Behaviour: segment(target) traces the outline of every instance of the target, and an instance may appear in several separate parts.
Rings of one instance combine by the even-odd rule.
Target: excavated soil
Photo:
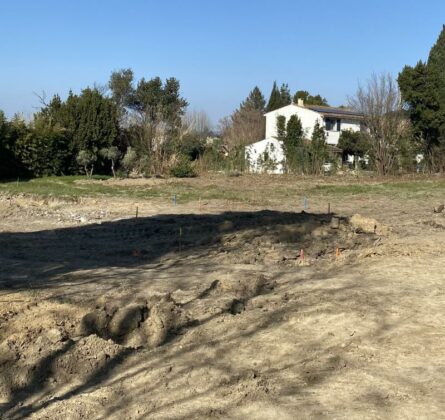
[[[193,204],[175,209],[161,204],[138,204],[144,216],[128,218],[128,210],[137,204],[123,199],[41,200],[24,197],[1,197],[0,208],[0,412],[3,419],[39,418],[97,419],[194,418],[441,418],[445,406],[441,397],[445,370],[445,290],[442,274],[445,216],[414,202],[410,204],[379,198],[372,205],[359,202],[335,203],[336,214],[325,214],[315,201],[310,212],[292,211],[286,206],[267,210],[257,208],[219,209],[216,202],[203,213]]]

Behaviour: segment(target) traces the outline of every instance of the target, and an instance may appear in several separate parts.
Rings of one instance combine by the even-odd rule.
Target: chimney
[[[298,98],[297,103],[298,106],[303,107],[304,107],[304,100],[302,98]]]

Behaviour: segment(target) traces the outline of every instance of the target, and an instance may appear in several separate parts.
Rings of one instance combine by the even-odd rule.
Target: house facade
[[[362,115],[349,109],[314,105],[305,105],[300,99],[298,104],[291,104],[265,114],[266,122],[265,139],[247,146],[245,149],[246,159],[251,172],[284,173],[284,154],[282,144],[277,138],[277,116],[284,116],[287,122],[292,115],[297,115],[302,124],[305,139],[310,140],[316,121],[325,128],[326,134],[326,142],[334,148],[338,143],[340,136],[342,130],[359,131],[363,129],[362,124],[363,119]],[[272,164],[275,159],[275,165]]]

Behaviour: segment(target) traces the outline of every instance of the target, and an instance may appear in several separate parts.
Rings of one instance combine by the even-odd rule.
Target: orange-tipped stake
[[[304,249],[301,249],[300,252],[300,261],[303,262],[304,262]]]
[[[338,246],[336,248],[336,253],[335,251],[336,258],[340,257],[340,250]]]

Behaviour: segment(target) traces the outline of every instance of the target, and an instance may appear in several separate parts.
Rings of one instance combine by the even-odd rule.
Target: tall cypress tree
[[[317,120],[313,129],[310,146],[309,152],[311,164],[311,172],[315,174],[321,174],[322,166],[328,156],[328,152],[326,140],[326,134],[323,126],[321,126]]]
[[[266,112],[270,112],[275,110],[281,107],[282,105],[280,90],[279,90],[276,82],[275,80],[272,89],[266,109]]]
[[[279,115],[276,118],[277,136],[277,140],[284,141],[286,137],[286,120],[285,116]]]
[[[283,145],[283,149],[285,154],[286,160],[286,165],[289,172],[297,172],[298,169],[303,170],[303,139],[304,133],[301,121],[300,120],[297,115],[292,115],[289,119],[286,129],[286,134],[284,138]]]

